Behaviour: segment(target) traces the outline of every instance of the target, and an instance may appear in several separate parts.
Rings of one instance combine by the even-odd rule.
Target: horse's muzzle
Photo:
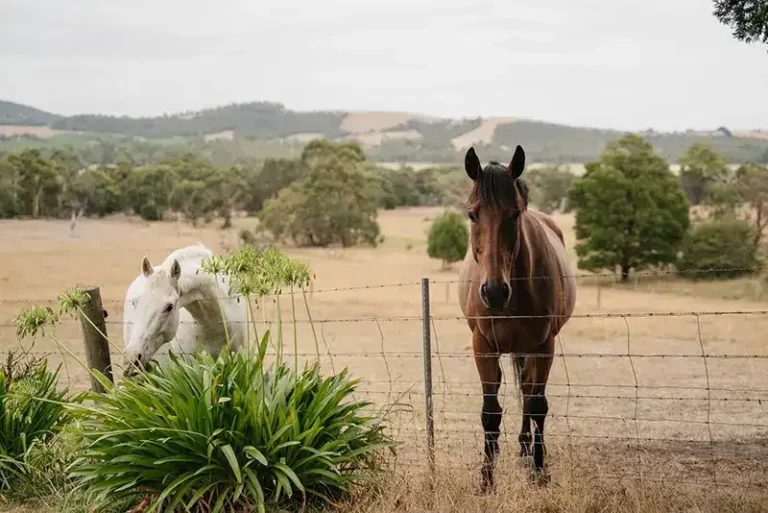
[[[492,311],[498,311],[504,309],[509,303],[511,296],[511,288],[506,282],[500,280],[496,281],[489,281],[482,284],[480,288],[480,296],[482,301],[487,308]]]

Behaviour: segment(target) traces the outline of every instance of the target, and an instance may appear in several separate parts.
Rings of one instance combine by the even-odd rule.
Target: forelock
[[[522,178],[514,179],[506,167],[495,161],[490,161],[479,175],[469,199],[470,204],[499,208],[524,210],[528,202],[528,185]]]

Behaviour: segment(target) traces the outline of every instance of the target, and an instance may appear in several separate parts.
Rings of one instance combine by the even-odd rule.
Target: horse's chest
[[[477,326],[484,338],[488,341],[491,350],[501,353],[523,353],[532,351],[546,341],[551,329],[550,320],[545,318],[530,318],[528,319],[479,319]]]

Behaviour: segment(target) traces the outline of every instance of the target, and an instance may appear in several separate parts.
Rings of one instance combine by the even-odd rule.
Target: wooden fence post
[[[99,371],[111,381],[113,381],[110,353],[105,321],[105,312],[102,306],[100,291],[99,287],[88,287],[83,290],[89,297],[89,301],[83,306],[80,318],[88,368]],[[91,375],[91,385],[94,392],[101,393],[105,391],[101,384]]]

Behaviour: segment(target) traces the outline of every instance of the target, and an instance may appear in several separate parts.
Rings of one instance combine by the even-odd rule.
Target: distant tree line
[[[370,162],[358,142],[334,142],[319,138],[307,144],[298,156],[223,165],[200,153],[182,153],[147,164],[126,151],[112,153],[113,163],[85,165],[76,153],[67,150],[31,148],[6,153],[0,160],[0,218],[70,218],[73,228],[82,216],[98,217],[121,212],[134,213],[149,221],[176,217],[196,225],[218,219],[225,228],[237,212],[259,217],[261,230],[280,240],[303,246],[375,244],[381,241],[377,219],[378,210],[431,204],[460,209],[466,199],[469,184],[462,169],[457,166],[389,169]],[[699,142],[688,147],[682,156],[679,176],[673,174],[668,163],[644,137],[634,133],[609,142],[598,160],[587,163],[585,176],[578,178],[557,165],[528,170],[532,205],[546,212],[576,212],[577,253],[581,269],[614,269],[626,281],[632,271],[673,266],[699,277],[705,269],[732,269],[721,273],[732,275],[757,265],[763,251],[763,234],[768,224],[768,168],[752,161],[733,169],[714,147]],[[433,241],[432,253],[441,254],[458,231],[443,230],[442,239]],[[454,261],[456,255],[441,256],[446,262]],[[689,206],[697,207],[691,220]]]
[[[0,218],[71,218],[74,224],[82,217],[99,217],[122,212],[133,213],[148,221],[179,217],[193,224],[220,219],[224,228],[230,226],[232,215],[239,212],[259,216],[264,227],[277,237],[302,245],[324,246],[337,243],[347,245],[363,242],[375,244],[378,239],[377,210],[407,206],[430,205],[455,205],[464,199],[466,186],[458,168],[433,168],[417,171],[410,168],[390,169],[370,163],[357,142],[334,143],[326,140],[315,140],[306,145],[298,158],[280,158],[234,165],[216,165],[205,155],[189,153],[163,158],[158,163],[141,164],[129,153],[114,153],[114,163],[85,165],[72,151],[31,148],[5,154],[0,160]]]

